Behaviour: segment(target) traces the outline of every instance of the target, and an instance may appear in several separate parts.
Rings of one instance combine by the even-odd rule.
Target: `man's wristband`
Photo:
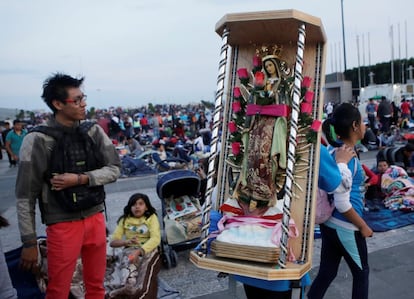
[[[37,246],[37,242],[33,243],[33,242],[29,243],[23,243],[22,247],[25,248],[32,248]]]

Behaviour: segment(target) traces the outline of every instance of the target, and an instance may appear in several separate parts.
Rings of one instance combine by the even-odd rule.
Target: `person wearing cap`
[[[13,121],[13,127],[11,131],[7,134],[5,142],[5,147],[7,152],[10,156],[11,158],[9,167],[16,166],[19,160],[19,154],[20,148],[22,144],[24,136],[28,133],[23,128],[23,123],[18,119],[17,119]]]

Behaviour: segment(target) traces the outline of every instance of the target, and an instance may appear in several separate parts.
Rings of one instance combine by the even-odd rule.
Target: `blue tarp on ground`
[[[414,212],[395,211],[388,209],[382,205],[378,207],[378,211],[370,211],[364,212],[363,218],[371,228],[375,232],[382,232],[390,230],[395,229],[409,225],[414,224]]]

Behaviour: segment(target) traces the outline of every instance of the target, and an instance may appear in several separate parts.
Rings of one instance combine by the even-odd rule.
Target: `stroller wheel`
[[[176,267],[178,262],[178,256],[175,250],[172,249],[170,252],[170,256],[171,262],[172,267]]]
[[[164,252],[162,255],[162,261],[165,268],[168,269],[172,268],[172,263],[171,259],[170,254],[169,252]]]

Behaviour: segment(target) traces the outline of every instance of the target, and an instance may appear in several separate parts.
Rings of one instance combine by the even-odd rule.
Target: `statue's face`
[[[276,67],[273,61],[269,60],[267,60],[264,65],[266,71],[269,75],[271,77],[276,75]]]

